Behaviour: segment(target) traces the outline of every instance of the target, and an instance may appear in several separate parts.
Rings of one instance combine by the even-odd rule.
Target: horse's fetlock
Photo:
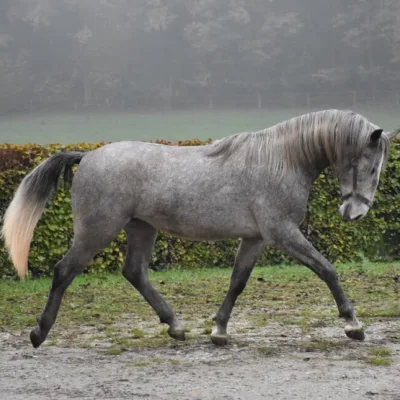
[[[229,319],[229,316],[226,315],[222,313],[218,313],[215,317],[214,320],[215,324],[220,327],[226,327]]]
[[[343,319],[349,320],[353,318],[354,314],[354,310],[352,306],[351,305],[347,305],[340,308],[340,317],[345,318]]]

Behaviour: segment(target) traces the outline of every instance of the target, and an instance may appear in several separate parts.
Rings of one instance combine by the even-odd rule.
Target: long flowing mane
[[[207,157],[220,157],[223,161],[235,155],[250,167],[261,163],[266,164],[271,172],[284,174],[288,168],[296,168],[300,166],[307,166],[315,168],[319,160],[328,160],[331,166],[341,165],[342,161],[349,156],[348,149],[352,149],[352,157],[358,157],[370,139],[370,134],[378,127],[370,122],[362,115],[349,111],[332,109],[308,113],[288,120],[261,131],[238,133],[219,140],[210,145]],[[383,135],[379,145],[383,147],[386,159],[390,141]]]

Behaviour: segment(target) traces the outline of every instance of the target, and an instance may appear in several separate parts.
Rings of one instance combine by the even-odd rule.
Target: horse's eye
[[[375,172],[376,171],[375,168],[372,168],[371,173],[372,176]]]

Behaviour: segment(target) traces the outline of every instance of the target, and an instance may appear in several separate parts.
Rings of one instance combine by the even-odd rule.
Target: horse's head
[[[370,208],[373,202],[375,193],[378,185],[381,171],[389,150],[389,140],[396,136],[400,130],[388,133],[384,133],[382,129],[375,129],[369,136],[367,141],[361,150],[357,152],[358,156],[354,156],[354,152],[348,151],[349,156],[342,158],[341,166],[337,168],[339,177],[340,188],[342,196],[342,202],[339,211],[343,219],[347,221],[351,221],[360,219],[366,215]]]

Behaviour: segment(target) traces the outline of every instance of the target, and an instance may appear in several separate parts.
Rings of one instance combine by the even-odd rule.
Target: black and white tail
[[[79,164],[86,153],[76,152],[59,152],[42,163],[33,170],[23,179],[6,211],[1,234],[4,239],[5,244],[18,275],[22,279],[27,275],[28,269],[28,257],[30,245],[33,236],[34,230],[43,212],[47,202],[52,193],[57,189],[59,178],[64,168],[64,179],[70,183],[72,179],[72,168],[74,164]]]

